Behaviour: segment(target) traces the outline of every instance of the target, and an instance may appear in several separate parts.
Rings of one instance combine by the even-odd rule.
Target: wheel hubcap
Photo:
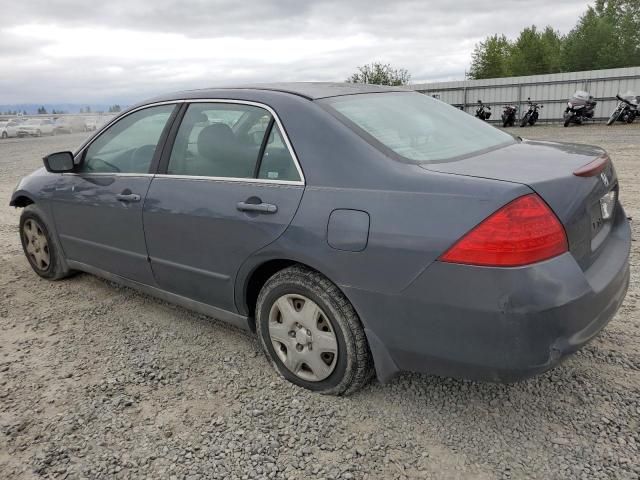
[[[304,296],[295,294],[281,296],[273,305],[269,317],[269,333],[274,350],[287,369],[300,378],[309,381],[320,381],[326,379],[334,370],[337,362],[338,352],[338,343],[332,326],[328,318],[317,304]]]
[[[48,243],[42,227],[34,219],[27,219],[23,225],[23,237],[25,245],[25,249],[33,264],[38,270],[45,271],[49,268],[50,262],[50,255]]]

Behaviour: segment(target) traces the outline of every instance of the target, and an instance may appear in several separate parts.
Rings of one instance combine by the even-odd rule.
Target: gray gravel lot
[[[255,338],[232,327],[88,275],[52,283],[35,276],[22,254],[17,227],[19,212],[5,205],[0,212],[0,478],[147,478],[151,479],[260,478],[425,478],[494,479],[499,478],[640,479],[640,344],[638,244],[633,242],[631,286],[626,300],[615,319],[598,338],[555,370],[515,385],[484,384],[406,373],[385,386],[375,382],[350,398],[321,397],[287,384],[277,376],[263,356]],[[629,215],[640,219],[640,124],[572,127],[540,126],[512,131],[529,137],[599,144],[608,149],[617,167],[621,183],[621,197]],[[43,154],[79,145],[83,136],[75,134],[44,138],[0,141],[0,198],[6,203],[18,178],[40,166]]]

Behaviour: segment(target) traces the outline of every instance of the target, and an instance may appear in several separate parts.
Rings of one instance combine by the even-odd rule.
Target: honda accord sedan
[[[109,122],[74,152],[57,152],[44,158],[44,167],[19,181],[9,204],[23,208],[19,229],[25,254],[36,274],[55,281],[78,271],[97,275],[255,332],[270,362],[285,379],[311,390],[328,394],[349,394],[365,384],[375,374],[383,383],[402,370],[507,383],[545,371],[596,336],[613,317],[625,296],[629,280],[630,227],[619,200],[618,178],[608,154],[598,147],[526,140],[511,136],[431,97],[399,88],[346,84],[302,83],[190,91],[163,96],[135,106]]]

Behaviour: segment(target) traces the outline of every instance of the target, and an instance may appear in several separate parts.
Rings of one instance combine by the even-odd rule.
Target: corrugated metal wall
[[[543,104],[544,108],[540,110],[540,121],[561,121],[568,98],[577,90],[587,90],[598,102],[594,115],[599,120],[607,119],[616,106],[615,94],[631,91],[640,96],[640,67],[626,68],[504,78],[419,84],[410,85],[410,88],[435,97],[441,100],[464,109],[474,115],[478,98],[492,107],[492,121],[498,121],[505,104],[518,104],[519,115],[527,109],[527,98],[529,97],[535,102]]]

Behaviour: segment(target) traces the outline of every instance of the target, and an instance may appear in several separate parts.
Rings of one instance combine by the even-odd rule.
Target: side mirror
[[[72,152],[68,151],[53,153],[43,158],[44,165],[47,171],[53,173],[59,173],[72,172],[75,166],[74,163],[74,158]]]

